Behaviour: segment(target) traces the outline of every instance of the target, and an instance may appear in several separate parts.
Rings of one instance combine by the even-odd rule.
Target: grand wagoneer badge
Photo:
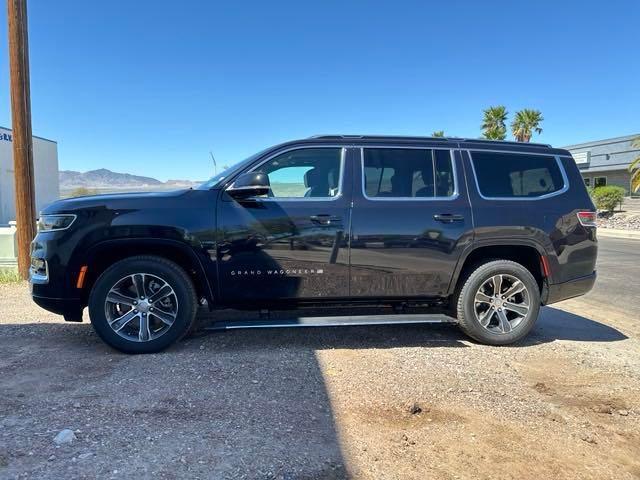
[[[260,270],[241,270],[232,270],[230,273],[231,276],[259,276],[263,275],[272,276],[301,275],[315,275],[324,273],[324,269],[277,269],[271,270],[269,269],[264,271]]]

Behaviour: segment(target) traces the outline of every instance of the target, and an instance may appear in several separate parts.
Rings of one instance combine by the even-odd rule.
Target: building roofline
[[[621,171],[628,172],[628,163],[622,163],[624,164],[602,165],[589,166],[585,168],[579,168],[583,166],[578,164],[580,173],[586,174],[591,173],[605,172],[612,171]]]
[[[32,135],[33,138],[35,138],[53,143],[57,144],[58,142],[54,140],[42,137],[36,135]],[[12,132],[12,130],[13,129],[2,126],[0,126],[0,129],[8,130],[8,131]]]
[[[569,150],[569,149],[573,149],[590,147],[598,145],[598,146],[603,145],[621,142],[631,140],[637,137],[640,137],[640,133],[636,133],[638,134],[633,134],[624,136],[605,139],[577,144],[570,145],[562,147],[561,148]]]

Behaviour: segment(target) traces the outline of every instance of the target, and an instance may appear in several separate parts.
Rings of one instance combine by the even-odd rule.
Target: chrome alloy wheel
[[[178,312],[178,299],[172,287],[164,280],[158,276],[147,273],[135,273],[119,280],[108,292],[105,302],[105,313],[109,326],[120,336],[130,341],[145,342],[156,339],[168,331],[176,319]]]
[[[523,321],[530,309],[530,295],[523,282],[514,276],[507,274],[499,274],[491,277],[484,282],[475,294],[474,303],[474,312],[481,326],[493,333],[500,334],[509,333]]]

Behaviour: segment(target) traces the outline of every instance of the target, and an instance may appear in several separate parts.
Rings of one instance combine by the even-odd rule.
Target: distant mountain
[[[104,168],[85,172],[63,170],[59,171],[59,182],[61,190],[67,190],[79,188],[100,189],[121,189],[125,188],[138,189],[144,189],[193,186],[198,183],[187,180],[171,180],[164,182],[151,177],[139,176],[126,173],[122,173],[114,172]]]

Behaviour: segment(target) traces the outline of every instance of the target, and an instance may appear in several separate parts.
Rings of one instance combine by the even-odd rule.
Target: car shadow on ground
[[[0,477],[14,478],[26,472],[33,478],[59,478],[68,476],[67,466],[73,465],[74,475],[84,478],[109,478],[115,467],[130,478],[266,478],[281,479],[306,478],[340,479],[348,477],[325,380],[315,352],[318,341],[290,332],[258,331],[190,338],[159,354],[143,355],[121,355],[101,342],[88,324],[53,323],[0,324],[0,423],[9,441],[0,443]],[[64,428],[78,429],[77,440],[59,449],[52,441],[53,436]],[[90,461],[76,461],[79,455],[88,451],[92,453]]]
[[[299,348],[312,350],[333,349],[378,349],[430,347],[468,347],[461,341],[466,339],[454,325],[414,324],[416,325],[385,325],[285,328],[242,329],[226,331],[207,331],[203,336],[221,341],[225,348],[235,348],[243,350],[269,350],[275,348]]]
[[[226,333],[234,342],[236,348],[267,349],[279,346],[304,346],[317,349],[328,348],[363,349],[372,348],[377,349],[407,347],[466,347],[468,338],[453,324],[379,324],[367,326],[308,327],[247,329],[234,330]],[[562,340],[586,342],[614,342],[629,338],[617,329],[603,323],[553,307],[543,307],[532,332],[524,339],[513,346],[526,346]],[[225,331],[204,331],[205,335],[216,335],[225,339]],[[208,313],[204,313],[203,325],[211,325],[213,320]]]
[[[546,343],[557,340],[564,340],[586,342],[613,342],[627,339],[628,337],[617,329],[605,324],[583,316],[572,313],[553,307],[542,307],[539,317],[533,330],[519,345]]]

